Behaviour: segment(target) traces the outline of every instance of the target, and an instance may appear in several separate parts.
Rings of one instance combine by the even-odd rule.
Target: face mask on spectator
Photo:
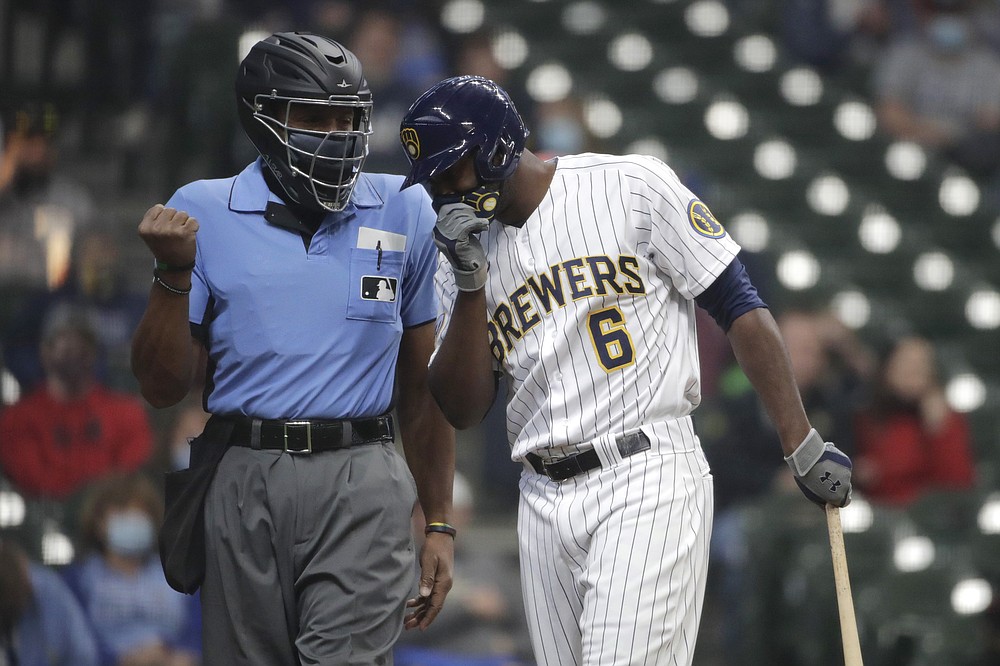
[[[560,117],[555,117],[541,121],[538,132],[540,144],[547,150],[558,155],[577,153],[584,148],[585,140],[584,130],[573,118]]]
[[[933,44],[943,52],[954,53],[965,47],[968,42],[969,28],[965,20],[959,17],[946,15],[932,18],[927,27],[928,34]]]
[[[146,554],[153,548],[154,532],[152,521],[142,510],[129,510],[111,514],[108,519],[107,526],[107,546],[109,550],[124,557],[138,557]]]

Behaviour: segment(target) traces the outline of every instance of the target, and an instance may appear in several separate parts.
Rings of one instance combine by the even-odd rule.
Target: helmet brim
[[[422,184],[457,163],[468,151],[468,145],[464,142],[447,150],[425,159],[419,159],[411,163],[411,167],[400,189],[405,189],[415,184]]]

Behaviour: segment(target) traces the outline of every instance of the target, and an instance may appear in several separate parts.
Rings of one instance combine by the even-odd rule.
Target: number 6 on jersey
[[[631,338],[625,326],[624,316],[618,308],[614,306],[593,312],[588,316],[588,326],[592,343],[599,362],[603,369],[609,373],[632,364],[635,359],[634,346]]]

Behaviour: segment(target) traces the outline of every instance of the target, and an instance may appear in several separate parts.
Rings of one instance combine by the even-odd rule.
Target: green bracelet
[[[181,272],[191,270],[195,267],[195,260],[183,266],[172,266],[157,259],[155,262],[155,267],[157,271],[164,272]]]
[[[447,534],[454,539],[456,537],[457,531],[454,527],[447,523],[441,522],[434,522],[426,525],[424,530],[426,535],[437,532]]]

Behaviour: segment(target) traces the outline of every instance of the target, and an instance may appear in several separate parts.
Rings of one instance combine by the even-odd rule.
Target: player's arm
[[[183,212],[157,204],[147,211],[139,226],[139,233],[159,263],[166,265],[170,270],[157,274],[161,282],[152,283],[146,309],[132,339],[131,366],[143,396],[153,407],[167,407],[175,404],[185,397],[193,385],[199,363],[204,363],[204,347],[191,336],[189,321],[189,292],[192,282],[192,269],[177,269],[193,264],[196,252],[195,235],[198,229],[197,221]]]
[[[460,430],[471,427],[482,421],[494,400],[496,388],[486,317],[487,307],[484,287],[487,275],[487,260],[477,235],[488,228],[488,221],[478,218],[469,205],[452,203],[440,207],[434,231],[434,241],[440,252],[449,262],[457,292],[445,335],[430,370],[430,383],[433,394],[450,423]]]
[[[696,297],[698,304],[709,312],[726,332],[738,362],[757,393],[778,433],[781,447],[803,493],[813,502],[823,505],[828,502],[842,507],[850,501],[851,483],[851,460],[831,443],[825,442],[811,426],[802,404],[801,397],[795,382],[789,357],[776,322],[754,288],[741,262],[735,258],[704,292]]]
[[[399,388],[397,410],[405,456],[416,483],[420,504],[428,523],[450,523],[455,462],[455,432],[443,416],[428,388],[427,376],[429,359],[434,347],[434,324],[428,323],[404,330],[397,367],[397,384]],[[411,612],[406,619],[406,628],[427,628],[440,611],[452,584],[454,556],[454,538],[444,533],[432,532],[427,534],[420,556],[419,598],[410,602]]]
[[[811,427],[803,406],[794,378],[789,358],[775,320],[766,308],[757,308],[744,313],[733,322],[727,334],[738,362],[757,392],[778,433],[782,449],[786,456],[791,454],[807,435]]]
[[[465,429],[476,425],[482,421],[494,400],[496,392],[496,382],[485,314],[486,304],[484,288],[473,292],[459,291],[456,297],[446,333],[430,368],[429,380],[432,393],[451,424],[458,429]]]
[[[832,443],[824,441],[820,434],[809,425],[793,375],[790,360],[776,323],[768,310],[759,307],[736,318],[727,333],[738,362],[757,392],[779,435],[782,450],[800,488],[808,499],[821,506],[828,503],[843,507],[850,502],[852,464],[850,459]]]
[[[809,432],[810,428],[792,372],[790,362],[777,326],[766,305],[760,298],[739,258],[734,258],[709,287],[696,297],[697,304],[709,313],[726,333],[738,362],[758,393],[779,434],[781,445],[786,454],[790,454]]]

